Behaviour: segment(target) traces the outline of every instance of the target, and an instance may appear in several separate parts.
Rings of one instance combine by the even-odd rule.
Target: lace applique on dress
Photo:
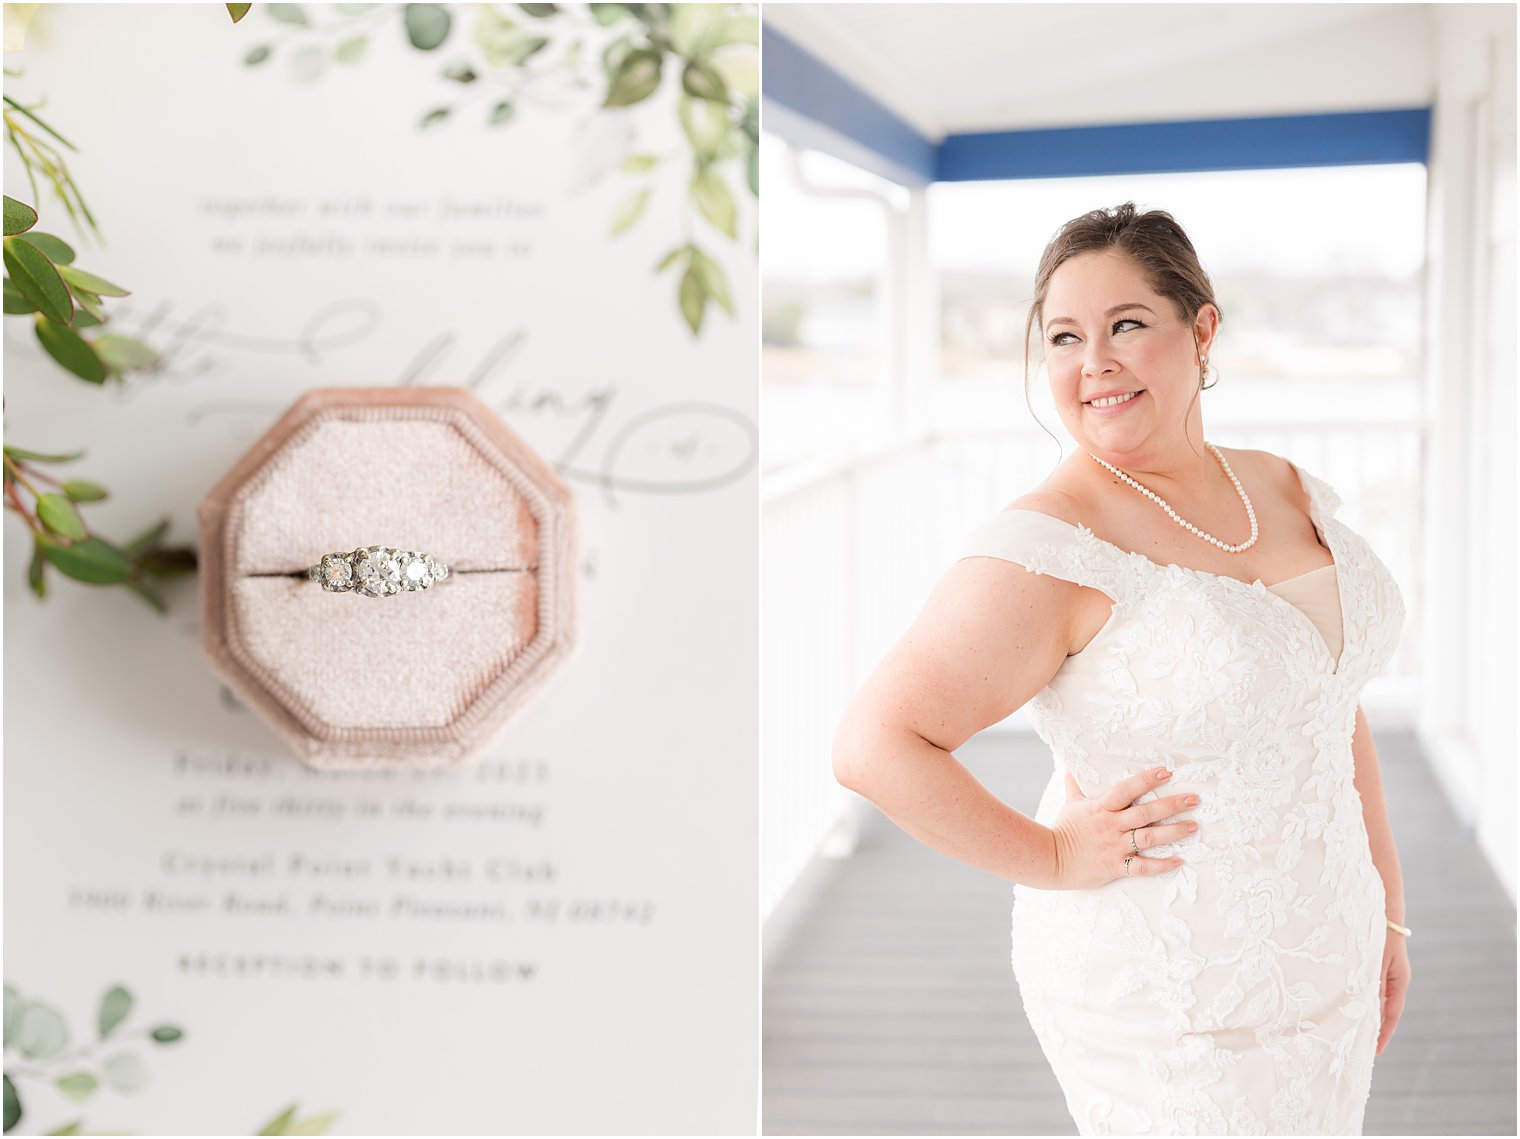
[[[1014,886],[1012,962],[1026,1012],[1082,1134],[1360,1134],[1379,1026],[1378,985],[1385,934],[1383,884],[1372,862],[1354,777],[1351,742],[1359,693],[1395,652],[1406,611],[1397,584],[1364,540],[1333,516],[1342,502],[1330,485],[1300,469],[1313,521],[1334,557],[1344,630],[1335,655],[1310,618],[1266,586],[1152,561],[1051,516],[1024,510],[1002,511],[971,532],[960,556],[992,556],[1100,590],[1115,602],[1111,620],[1029,703],[1029,715],[1055,762],[1035,817],[1048,826],[1060,811],[1068,770],[1089,796],[1156,765],[1174,770],[1164,794],[1200,793],[1194,836],[1143,850],[1141,857],[1182,857],[1177,873],[1120,879],[1094,890],[1050,891]]]

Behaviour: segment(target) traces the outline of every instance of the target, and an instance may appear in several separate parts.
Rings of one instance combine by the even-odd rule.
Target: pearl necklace
[[[1190,522],[1180,517],[1166,501],[1122,471],[1087,451],[1091,457],[1121,479],[1160,505],[1173,520],[1196,536],[1214,544],[1226,552],[1235,553],[1248,549],[1255,544],[1259,533],[1258,523],[1251,502],[1219,449],[1210,443],[1205,443],[1233,484],[1244,505],[1250,520],[1251,538],[1242,544],[1229,544],[1201,530]]]

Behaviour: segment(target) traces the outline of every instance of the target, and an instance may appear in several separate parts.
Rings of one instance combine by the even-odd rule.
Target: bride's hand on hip
[[[1057,889],[1077,889],[1098,887],[1116,879],[1166,873],[1181,867],[1182,859],[1145,857],[1137,853],[1151,847],[1189,837],[1198,826],[1192,819],[1155,827],[1158,820],[1175,816],[1198,805],[1196,795],[1175,795],[1140,804],[1134,801],[1148,791],[1164,786],[1171,773],[1163,769],[1153,769],[1126,779],[1096,797],[1086,797],[1069,773],[1065,774],[1067,800],[1051,828],[1055,838]]]

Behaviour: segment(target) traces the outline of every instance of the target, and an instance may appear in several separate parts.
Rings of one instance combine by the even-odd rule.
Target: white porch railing
[[[762,656],[762,805],[761,896],[767,918],[829,835],[848,828],[853,795],[833,781],[830,753],[835,728],[851,695],[913,619],[970,528],[1041,480],[1057,462],[1056,444],[1038,429],[918,436],[844,461],[787,470],[766,480],[763,505]],[[1211,428],[1210,437],[1225,446],[1264,449],[1286,456],[1331,484],[1345,502],[1339,516],[1370,541],[1403,589],[1409,615],[1399,652],[1363,702],[1379,709],[1380,723],[1402,714],[1412,722],[1418,647],[1421,432],[1417,423],[1255,423]],[[1004,724],[1016,728],[1026,721],[1017,713]]]

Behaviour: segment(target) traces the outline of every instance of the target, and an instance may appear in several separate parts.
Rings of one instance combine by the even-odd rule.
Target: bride
[[[975,530],[910,627],[850,703],[834,739],[834,774],[925,845],[1013,882],[1013,964],[1025,1009],[1081,1133],[1360,1133],[1374,1058],[1394,1034],[1410,983],[1402,883],[1371,733],[1357,695],[1394,652],[1405,611],[1396,583],[1363,539],[1333,516],[1340,500],[1331,486],[1278,455],[1206,444],[1200,400],[1222,312],[1191,242],[1170,214],[1126,204],[1068,221],[1041,256],[1025,340],[1038,326],[1053,399],[1078,449],[1048,477]],[[1034,818],[999,802],[953,756],[958,746],[1026,704],[1056,764]]]

